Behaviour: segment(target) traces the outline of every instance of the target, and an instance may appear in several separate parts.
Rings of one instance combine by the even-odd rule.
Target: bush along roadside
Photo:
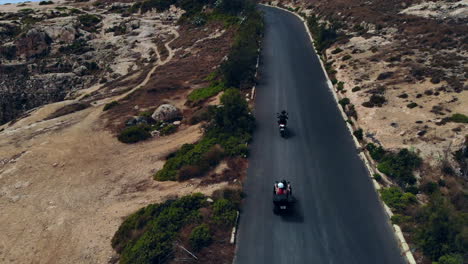
[[[219,73],[215,73],[210,78],[218,80],[212,81],[213,85],[206,89],[196,90],[189,95],[189,100],[202,100],[217,93],[221,90],[225,90],[219,107],[210,110],[207,124],[204,127],[204,136],[200,141],[194,144],[187,144],[170,156],[163,168],[154,175],[155,179],[160,181],[175,180],[181,181],[201,176],[214,167],[225,157],[248,156],[248,149],[247,145],[250,140],[255,125],[254,118],[245,99],[239,88],[246,87],[254,84],[256,65],[263,29],[263,21],[260,14],[253,5],[246,5],[243,13],[245,18],[240,25],[232,48],[227,60],[221,65]],[[239,87],[237,88],[225,88],[227,87]]]
[[[248,155],[248,151],[247,144],[250,140],[254,127],[254,119],[250,112],[248,105],[239,90],[231,88],[224,93],[221,98],[222,107],[216,108],[212,115],[211,120],[205,127],[205,133],[202,139],[198,142],[194,144],[186,144],[169,158],[162,169],[155,174],[154,178],[161,181],[170,180],[186,180],[195,177],[201,176],[211,168],[217,165],[224,156],[244,156]]]
[[[422,159],[412,152],[406,149],[402,149],[397,152],[392,152],[370,143],[365,146],[373,160],[378,162],[377,169],[387,175],[399,185],[380,189],[381,198],[392,210],[394,214],[391,218],[393,224],[399,225],[406,236],[410,237],[412,247],[423,253],[425,257],[438,264],[444,263],[465,264],[468,256],[468,218],[465,212],[456,209],[449,198],[440,191],[441,183],[430,182],[416,186],[417,181],[413,174],[413,170],[418,169],[422,163]],[[429,201],[425,204],[419,204],[416,195],[425,195]]]
[[[241,89],[254,83],[256,64],[263,28],[263,21],[261,15],[249,1],[239,0],[235,1],[215,1],[219,4],[217,8],[231,15],[238,15],[240,21],[236,38],[228,58],[211,78],[212,85],[206,89],[191,94],[193,101],[202,100],[223,91],[220,106],[210,107],[193,120],[193,123],[204,121],[204,135],[197,143],[184,145],[177,151],[169,155],[163,168],[154,175],[155,180],[183,180],[201,176],[220,162],[222,158],[239,156],[246,157],[248,153],[247,143],[251,140],[251,136],[255,126],[255,121],[248,104]],[[153,204],[139,210],[128,217],[119,228],[112,240],[112,246],[120,255],[120,263],[165,263],[182,253],[185,258],[190,251],[190,257],[197,256],[200,263],[207,260],[211,263],[222,263],[233,259],[234,248],[228,239],[231,229],[235,224],[242,197],[239,189],[232,188],[214,191],[212,200],[200,194],[195,194],[159,204]],[[196,8],[192,8],[185,19],[191,19],[197,16]],[[148,130],[148,123],[139,125],[139,134],[146,135],[142,130]],[[148,4],[159,4],[172,1],[144,1]],[[193,6],[199,6],[196,1]],[[230,250],[223,250],[228,246]]]
[[[168,200],[162,203],[148,205],[127,217],[112,238],[112,246],[120,255],[120,263],[142,264],[151,263],[167,263],[177,255],[183,254],[188,257],[185,250],[198,255],[199,261],[203,261],[203,257],[212,259],[212,254],[203,254],[204,248],[209,247],[215,239],[219,241],[225,240],[226,236],[233,224],[238,209],[236,201],[224,199],[224,190],[220,190],[213,200],[199,193],[190,195],[177,199]],[[216,242],[228,244],[229,242]]]
[[[379,190],[383,201],[392,209],[393,215],[391,219],[394,225],[399,225],[411,244],[410,252],[404,252],[409,263],[415,263],[414,255],[418,263],[449,264],[459,264],[468,263],[468,225],[467,208],[468,200],[465,190],[456,190],[456,194],[451,193],[453,189],[448,189],[446,181],[441,179],[437,182],[419,183],[413,172],[419,169],[424,172],[422,159],[415,153],[407,149],[392,151],[385,150],[380,146],[369,144],[365,148],[372,157],[378,164],[378,169],[384,174],[372,173],[379,185],[390,186]],[[339,23],[335,26],[333,21],[321,21],[317,16],[306,17],[300,8],[291,10],[305,17],[309,29],[314,38],[314,45],[324,65],[325,70],[336,90],[339,99],[341,93],[346,93],[345,86],[334,77],[337,72],[327,60],[325,50],[342,37],[339,28]],[[466,147],[454,153],[454,160],[460,164],[460,175],[467,175],[468,168],[466,160],[467,155]],[[340,101],[346,115],[357,120],[357,114],[353,105],[344,101]],[[382,106],[386,101],[385,97],[377,95],[365,103],[365,107]],[[468,123],[467,118],[461,114],[455,114],[444,119],[440,122]],[[366,141],[362,132],[355,126],[353,135],[365,145]],[[455,174],[454,170],[442,166],[442,171],[446,174]],[[337,48],[332,51],[333,55],[342,52],[341,48]],[[389,177],[398,186],[392,186],[385,176]],[[350,88],[352,92],[359,92],[360,87]],[[344,56],[343,60],[353,59],[351,56]],[[335,33],[326,31],[331,29],[336,29]],[[467,186],[463,182],[462,186]],[[400,242],[405,242],[403,238]]]

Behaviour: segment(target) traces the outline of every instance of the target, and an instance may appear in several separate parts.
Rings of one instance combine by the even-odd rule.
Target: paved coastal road
[[[376,264],[399,264],[404,262],[389,224],[363,164],[357,156],[356,148],[326,84],[326,79],[312,48],[302,22],[292,14],[274,8],[260,7],[265,12],[266,28],[263,53],[262,82],[257,89],[255,114],[258,121],[258,128],[254,137],[246,187],[247,199],[241,215],[238,237],[238,246],[235,262],[241,264],[277,263],[282,264],[296,263]],[[286,216],[275,216],[272,211],[272,185],[274,181],[283,178],[291,181],[298,202],[292,215]],[[284,107],[289,113],[289,125],[292,136],[287,139],[280,138],[276,125],[275,113]]]

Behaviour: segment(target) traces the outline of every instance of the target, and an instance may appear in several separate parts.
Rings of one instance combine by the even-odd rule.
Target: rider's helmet
[[[279,182],[278,185],[279,188],[282,189],[284,188],[284,184],[281,182]]]
[[[282,110],[281,114],[284,115],[286,114],[286,111],[284,110]]]

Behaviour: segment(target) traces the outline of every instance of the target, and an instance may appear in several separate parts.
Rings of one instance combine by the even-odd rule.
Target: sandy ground
[[[125,216],[150,203],[161,201],[170,195],[182,195],[195,191],[201,191],[209,193],[219,186],[212,186],[198,190],[195,182],[185,184],[173,183],[159,183],[152,180],[151,176],[157,168],[162,166],[161,158],[181,144],[194,142],[200,137],[200,130],[196,126],[187,128],[172,136],[153,140],[142,144],[128,145],[121,144],[107,132],[101,129],[101,123],[98,119],[100,110],[92,108],[67,117],[42,122],[24,129],[9,129],[1,134],[0,151],[5,158],[0,168],[0,207],[2,212],[0,219],[0,263],[105,263],[114,254],[109,241]]]
[[[402,74],[402,70],[395,69],[390,63],[383,61],[369,63],[370,59],[374,54],[369,49],[373,46],[379,46],[380,50],[392,45],[392,35],[386,38],[376,37],[365,39],[361,37],[354,37],[345,45],[339,45],[344,51],[336,55],[328,53],[329,58],[336,61],[335,66],[338,72],[337,79],[344,82],[345,93],[341,94],[342,97],[348,97],[355,106],[358,113],[358,125],[364,129],[365,136],[371,141],[377,141],[386,148],[394,149],[401,148],[409,148],[419,151],[421,156],[434,165],[438,165],[443,154],[450,147],[454,149],[464,143],[465,132],[468,128],[466,124],[448,123],[444,125],[436,125],[444,117],[449,116],[453,113],[461,113],[467,115],[468,111],[465,104],[468,100],[468,92],[455,93],[441,92],[438,96],[424,94],[428,90],[437,91],[437,88],[447,85],[444,81],[435,85],[427,79],[410,83],[399,83],[392,85],[381,82],[386,88],[385,95],[387,102],[383,107],[366,108],[361,104],[369,100],[370,95],[363,89],[357,92],[350,91],[356,86],[365,87],[374,87],[379,73],[390,71],[395,72],[395,75]],[[445,115],[438,115],[430,111],[436,105],[443,106]],[[410,109],[406,105],[412,102],[418,103],[418,107]],[[348,61],[342,61],[342,57],[348,54],[352,55],[352,59]],[[365,52],[353,54],[350,52],[357,49]],[[409,98],[398,98],[403,93],[407,94]],[[422,131],[426,131],[423,136],[417,134]],[[460,131],[453,130],[460,127]],[[346,66],[341,69],[341,65]]]

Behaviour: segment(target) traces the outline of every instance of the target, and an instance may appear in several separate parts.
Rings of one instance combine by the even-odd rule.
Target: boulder
[[[54,42],[60,42],[68,44],[70,44],[74,41],[75,41],[77,34],[77,30],[71,25],[48,25],[43,28],[43,31],[49,35]]]
[[[74,73],[79,76],[82,76],[87,74],[88,70],[89,69],[85,66],[80,66],[76,68],[73,70],[73,74]]]
[[[38,30],[34,28],[28,31],[28,32],[18,39],[15,43],[17,47],[17,53],[23,57],[30,58],[38,56],[45,55],[50,51],[50,47],[52,40],[47,33]]]
[[[158,107],[154,112],[151,117],[156,121],[167,121],[176,119],[181,117],[181,113],[179,109],[176,107],[170,104],[163,104]]]

